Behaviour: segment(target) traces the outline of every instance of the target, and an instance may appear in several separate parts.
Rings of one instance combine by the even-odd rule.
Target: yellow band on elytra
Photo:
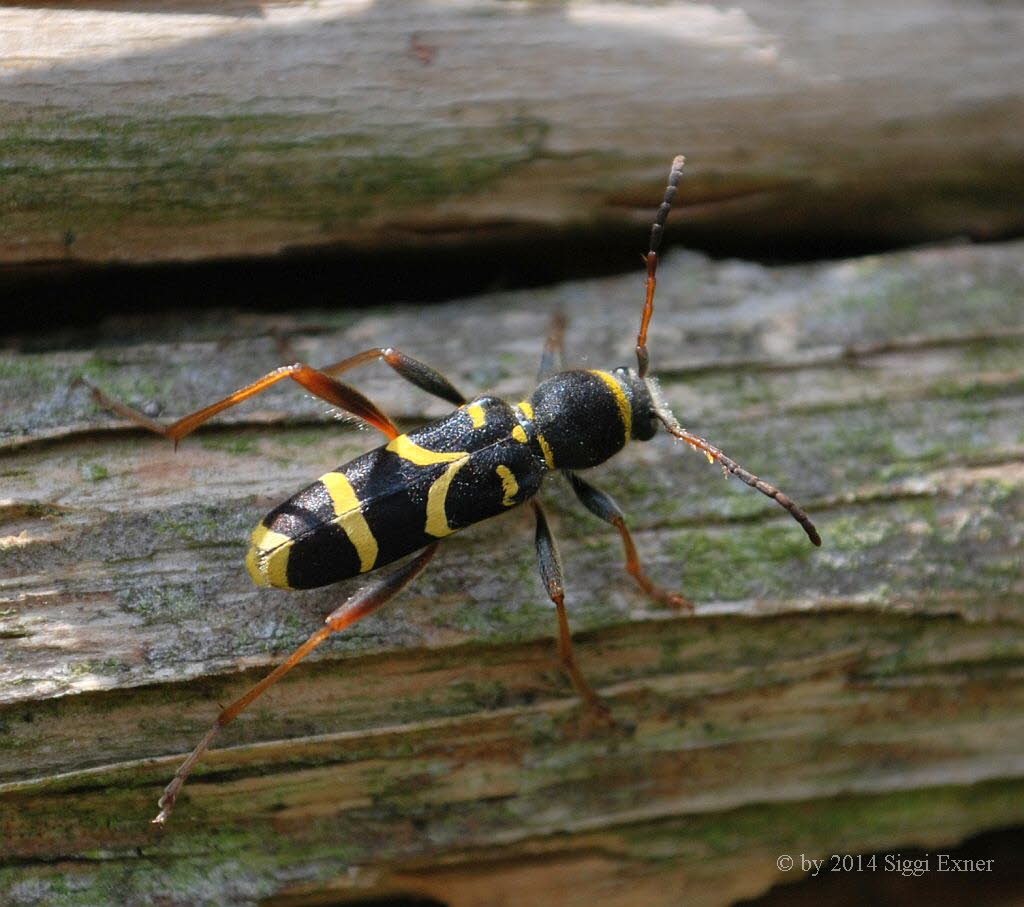
[[[438,479],[433,482],[428,492],[426,507],[426,521],[424,531],[429,535],[439,538],[451,534],[454,530],[448,523],[446,511],[446,501],[449,487],[455,475],[468,460],[468,456],[459,462],[453,462]]]
[[[348,478],[340,472],[330,472],[320,478],[333,502],[336,516],[336,523],[345,533],[355,548],[360,560],[360,572],[366,572],[374,568],[379,551],[378,544],[361,510],[361,504]]]
[[[292,539],[282,534],[269,529],[261,524],[253,532],[251,538],[251,546],[245,561],[248,572],[255,583],[259,586],[270,586],[280,588],[289,588],[287,580],[287,567]]]
[[[385,449],[416,465],[425,466],[457,461],[469,455],[466,451],[446,452],[435,452],[422,447],[414,442],[406,435],[398,435],[387,444]]]
[[[502,483],[503,496],[502,505],[509,508],[515,504],[515,496],[519,490],[519,486],[514,474],[505,464],[499,464],[496,468],[496,472]]]

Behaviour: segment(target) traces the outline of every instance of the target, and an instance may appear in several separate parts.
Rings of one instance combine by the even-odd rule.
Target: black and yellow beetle
[[[548,473],[562,472],[585,508],[618,529],[625,550],[626,568],[646,594],[666,605],[692,611],[686,598],[659,588],[644,572],[622,513],[612,499],[576,474],[610,459],[630,441],[652,439],[659,424],[732,474],[772,498],[793,515],[816,546],[820,537],[804,511],[780,491],[743,469],[714,446],[680,427],[648,374],[646,337],[653,310],[658,254],[662,233],[683,167],[683,157],[674,158],[664,199],[657,213],[646,258],[646,298],[636,345],[637,369],[561,370],[563,322],[556,318],[546,344],[540,370],[541,382],[528,399],[513,405],[490,395],[468,400],[441,373],[394,349],[373,348],[319,370],[301,363],[280,368],[223,399],[166,427],[92,389],[100,403],[177,443],[213,415],[289,377],[319,397],[369,423],[389,437],[387,443],[327,473],[268,514],[254,532],[245,564],[257,585],[296,589],[320,587],[383,568],[412,554],[420,553],[374,579],[325,619],[325,624],[271,673],[223,711],[182,765],[162,796],[156,823],[165,822],[191,769],[219,731],[271,685],[331,635],[379,608],[422,570],[444,536],[529,501],[536,516],[536,546],[543,582],[558,611],[560,656],[578,694],[599,716],[608,717],[607,708],[582,676],[573,656],[559,557],[542,508],[535,497]],[[373,360],[383,360],[408,382],[459,407],[446,417],[405,435],[365,396],[332,376]]]

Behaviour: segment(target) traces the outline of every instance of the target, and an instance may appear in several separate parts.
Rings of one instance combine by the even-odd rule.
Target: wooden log
[[[688,242],[773,255],[969,234],[991,239],[1024,228],[1024,159],[1021,132],[1024,11],[1013,5],[964,0],[953,9],[938,0],[856,0],[815,6],[748,0],[724,8],[689,2],[510,3],[499,0],[389,3],[331,0],[310,4],[172,0],[158,5],[62,3],[0,9],[0,171],[3,183],[0,262],[131,262],[269,253],[311,246],[446,242],[472,234],[535,235],[537,229],[643,224],[672,154],[686,152],[691,163],[679,219]]]
[[[198,768],[164,834],[149,824],[160,789],[216,712],[305,637],[354,585],[296,594],[252,588],[241,563],[250,529],[268,508],[319,474],[377,442],[289,385],[223,415],[177,450],[96,408],[77,375],[167,418],[190,411],[289,358],[322,363],[376,343],[391,343],[446,370],[459,385],[519,399],[528,392],[549,313],[567,311],[570,359],[597,366],[629,361],[642,281],[635,275],[483,297],[424,310],[304,311],[282,317],[219,313],[100,325],[83,349],[67,334],[0,358],[0,477],[0,899],[6,903],[162,903],[309,904],[399,892],[433,897],[452,907],[494,904],[496,889],[515,886],[525,904],[725,904],[797,875],[776,869],[777,856],[951,845],[971,833],[1024,821],[1024,629],[1021,617],[1024,490],[1023,244],[945,248],[778,270],[675,253],[664,260],[651,347],[653,367],[679,418],[808,506],[825,540],[817,551],[780,509],[663,436],[620,454],[595,479],[626,507],[651,574],[697,601],[693,619],[653,608],[624,576],[617,536],[581,509],[557,481],[545,493],[564,558],[579,661],[620,722],[614,732],[593,729],[556,662],[553,613],[538,581],[527,514],[519,510],[447,540],[433,566],[392,605],[333,640],[232,725]],[[445,408],[377,365],[351,377],[407,426],[442,413]]]

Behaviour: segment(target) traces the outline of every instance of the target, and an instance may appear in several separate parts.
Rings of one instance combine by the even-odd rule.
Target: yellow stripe
[[[502,483],[503,495],[502,505],[509,508],[515,504],[514,496],[519,492],[519,487],[515,477],[511,470],[506,466],[502,464],[496,467],[496,472]]]
[[[279,588],[289,588],[287,580],[287,565],[292,541],[289,537],[271,530],[261,524],[253,532],[251,538],[252,545],[247,555],[245,563],[251,577],[258,586],[271,586]]]
[[[428,450],[411,441],[407,435],[399,435],[386,445],[386,450],[393,452],[402,458],[416,465],[425,466],[457,461],[468,456],[467,452],[437,452]]]
[[[336,522],[345,533],[355,548],[360,559],[360,572],[366,572],[374,568],[378,554],[378,544],[361,510],[361,504],[350,482],[344,474],[337,472],[331,472],[319,477],[332,500],[337,518]]]
[[[470,415],[473,428],[482,428],[486,423],[486,415],[482,406],[478,402],[470,405],[466,408],[466,412]]]
[[[439,538],[450,534],[454,531],[448,523],[445,506],[449,487],[456,473],[469,461],[468,456],[464,455],[464,459],[452,463],[440,477],[434,481],[428,492],[426,507],[427,518],[424,531],[429,535]]]
[[[614,394],[624,429],[626,442],[631,440],[631,405],[621,385],[611,373],[598,370],[589,370],[595,375],[602,379]]]
[[[534,411],[532,405],[527,401],[522,401],[515,405],[515,409],[519,415],[529,422],[534,422]],[[514,427],[511,434],[514,440],[520,443],[527,443],[528,436],[523,426],[520,424]]]
[[[552,450],[543,435],[538,433],[536,437],[546,462],[549,469],[555,469],[555,462]]]
[[[546,463],[549,469],[555,469],[555,459],[551,448],[544,436],[536,431],[535,436]],[[535,413],[530,401],[522,401],[515,406],[529,422],[535,421]],[[512,430],[512,436],[518,441],[523,442],[527,441],[527,436],[524,430],[520,435],[521,425]]]

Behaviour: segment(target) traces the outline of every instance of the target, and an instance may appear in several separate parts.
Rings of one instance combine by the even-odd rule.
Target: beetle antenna
[[[703,452],[710,462],[719,462],[725,470],[777,502],[801,525],[811,542],[816,546],[821,546],[821,538],[816,528],[804,510],[783,492],[746,470],[710,443],[681,427],[673,415],[663,407],[657,407],[655,413],[671,434],[684,441],[696,450]]]
[[[636,349],[638,364],[638,373],[641,378],[646,376],[649,364],[649,357],[646,344],[647,332],[653,312],[658,254],[666,221],[680,180],[685,159],[681,154],[673,159],[664,198],[658,210],[652,227],[648,253],[645,258],[647,270],[646,297],[640,327],[637,338]]]

